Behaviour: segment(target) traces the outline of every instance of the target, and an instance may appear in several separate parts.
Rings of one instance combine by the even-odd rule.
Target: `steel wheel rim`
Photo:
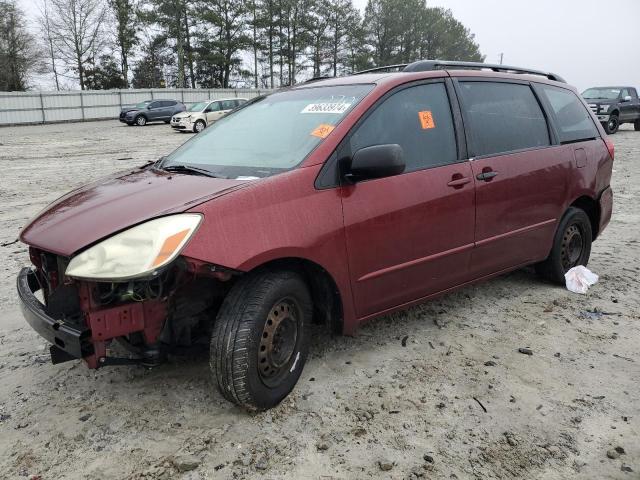
[[[609,121],[609,128],[610,130],[614,130],[616,128],[618,121],[617,123],[617,119],[613,118],[612,117]]]
[[[265,385],[272,388],[278,385],[290,372],[290,365],[297,360],[294,356],[298,339],[300,327],[300,310],[296,302],[290,298],[285,298],[275,303],[269,311],[261,336],[258,351],[258,372]]]
[[[144,118],[145,117],[139,117],[136,123],[140,126],[144,126],[146,122]]]
[[[571,224],[565,231],[563,237],[561,253],[561,258],[563,267],[566,271],[579,264],[584,248],[584,238],[583,233],[577,224]]]
[[[197,133],[200,133],[203,129],[204,131],[204,124],[201,122],[196,122],[195,128]]]

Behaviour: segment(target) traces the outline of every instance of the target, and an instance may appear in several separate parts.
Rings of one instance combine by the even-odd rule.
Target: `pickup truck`
[[[633,123],[636,131],[640,131],[640,102],[636,88],[618,86],[616,87],[595,87],[585,90],[582,95],[589,105],[589,106],[603,126],[607,134],[613,134],[617,132],[621,124],[628,123]]]

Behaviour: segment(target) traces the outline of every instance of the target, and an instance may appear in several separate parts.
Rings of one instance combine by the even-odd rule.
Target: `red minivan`
[[[592,242],[603,230],[611,218],[613,145],[576,91],[553,74],[501,66],[453,62],[421,61],[346,77],[314,81],[252,100],[157,162],[89,184],[58,199],[24,228],[20,238],[29,248],[32,266],[21,271],[16,282],[25,318],[50,344],[53,363],[82,357],[90,368],[123,363],[159,364],[168,352],[209,344],[211,369],[222,394],[231,401],[256,410],[278,404],[294,388],[306,360],[312,322],[324,323],[343,334],[353,334],[362,322],[531,263],[549,280],[562,283],[566,270],[588,262]],[[107,349],[114,339],[130,354],[112,357]]]

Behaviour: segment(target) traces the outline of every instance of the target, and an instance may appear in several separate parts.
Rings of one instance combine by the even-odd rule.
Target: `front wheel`
[[[197,120],[195,123],[193,128],[195,133],[199,133],[203,130],[205,129],[206,125],[204,121],[202,120]]]
[[[288,271],[266,271],[250,273],[243,277],[234,285],[224,301],[217,316],[211,338],[210,365],[219,389],[225,398],[232,402],[250,409],[266,409],[276,406],[291,392],[300,377],[308,352],[308,328],[311,322],[312,302],[306,284],[297,273]]]
[[[586,266],[589,260],[592,242],[592,231],[590,219],[584,211],[575,207],[570,207],[561,220],[555,235],[552,249],[547,259],[536,265],[536,271],[545,278],[555,283],[564,284],[565,280],[564,276],[567,271],[576,266],[581,265]]]
[[[619,117],[616,115],[611,115],[609,118],[608,122],[604,123],[603,125],[607,134],[611,135],[616,133],[618,130],[620,125],[619,121]]]
[[[147,122],[146,116],[140,115],[135,118],[135,124],[139,126],[145,126]]]
[[[640,119],[637,119],[634,123],[634,127],[635,131],[640,131]]]

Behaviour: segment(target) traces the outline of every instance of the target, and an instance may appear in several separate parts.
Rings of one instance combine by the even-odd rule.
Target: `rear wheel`
[[[205,129],[206,125],[204,121],[202,120],[197,120],[195,123],[193,128],[195,133],[199,133],[203,130]]]
[[[640,119],[637,119],[634,123],[634,127],[635,131],[640,131]]]
[[[603,125],[607,134],[611,135],[616,133],[618,131],[620,124],[618,115],[611,115],[609,118],[608,122],[604,123]]]
[[[298,380],[306,359],[308,347],[308,327],[311,323],[312,303],[306,284],[297,273],[286,271],[263,271],[246,275],[235,284],[225,299],[217,317],[211,339],[210,365],[222,395],[233,403],[252,409],[266,409],[276,406],[291,392]]]
[[[592,240],[592,232],[590,220],[586,213],[578,208],[570,207],[561,220],[555,235],[552,249],[547,259],[536,265],[536,271],[545,278],[553,282],[561,284],[565,283],[564,275],[570,269],[579,265],[587,265],[590,255]]]
[[[140,115],[135,118],[135,124],[139,126],[145,126],[147,122],[146,116]]]

